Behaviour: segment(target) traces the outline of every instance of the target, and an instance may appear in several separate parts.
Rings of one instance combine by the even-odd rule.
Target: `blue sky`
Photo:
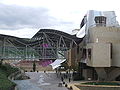
[[[46,28],[60,30],[68,33],[71,34],[73,29],[79,29],[80,27],[80,23],[83,17],[86,13],[89,10],[108,11],[115,11],[117,16],[117,20],[120,21],[120,10],[119,1],[117,0],[0,0],[0,34],[3,34],[15,36],[25,38],[31,38],[39,29]]]

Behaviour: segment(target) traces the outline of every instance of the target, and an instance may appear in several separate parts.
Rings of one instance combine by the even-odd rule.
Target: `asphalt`
[[[17,88],[18,86],[19,90],[70,90],[68,89],[71,85],[73,89],[74,90],[81,90],[74,85],[76,85],[80,83],[72,80],[70,80],[70,83],[68,78],[64,79],[64,80],[65,84],[64,84],[63,83],[61,80],[61,75],[59,75],[52,71],[53,72],[48,72],[44,73],[43,71],[40,72],[26,72],[26,76],[27,75],[32,79],[24,80],[18,80],[14,81],[18,84]],[[65,87],[65,85],[66,84],[67,84],[67,87]],[[59,86],[60,85],[62,86]]]

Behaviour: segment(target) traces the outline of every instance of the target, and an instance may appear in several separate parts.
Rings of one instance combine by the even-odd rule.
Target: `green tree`
[[[34,60],[33,65],[33,70],[35,73],[36,69],[36,64]]]

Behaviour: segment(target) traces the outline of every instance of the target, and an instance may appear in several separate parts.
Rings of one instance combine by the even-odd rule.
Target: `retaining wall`
[[[86,85],[82,84],[84,85],[81,84],[79,85],[75,85],[81,90],[120,90],[120,86],[110,85]]]

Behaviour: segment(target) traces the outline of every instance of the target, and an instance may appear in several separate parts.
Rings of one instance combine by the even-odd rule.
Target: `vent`
[[[95,19],[96,26],[106,26],[106,17],[102,16],[96,16]]]

